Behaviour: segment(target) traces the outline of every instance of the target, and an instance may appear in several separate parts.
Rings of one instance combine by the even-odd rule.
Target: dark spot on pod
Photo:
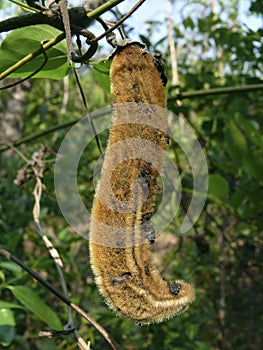
[[[174,295],[178,295],[180,291],[181,287],[181,284],[180,284],[176,282],[169,282],[169,289],[170,293]]]
[[[143,191],[143,195],[148,197],[149,187],[150,187],[148,181],[147,183],[147,179],[140,177],[138,180],[138,182],[140,186],[142,191]]]
[[[153,226],[150,221],[147,221],[142,224],[142,229],[145,234],[145,238],[149,241],[150,244],[153,244],[155,242],[156,234],[155,228]]]
[[[145,270],[145,274],[149,276],[150,276],[150,270],[148,265],[145,265],[144,270]]]
[[[149,194],[149,190],[151,186],[151,173],[149,168],[145,167],[142,169],[141,169],[138,175],[138,180],[144,195],[145,199],[148,198]]]
[[[155,54],[154,57],[154,64],[161,78],[164,87],[167,83],[167,78],[165,72],[164,63],[162,59],[162,55],[160,54]]]
[[[128,277],[127,278],[132,276],[131,272],[126,272],[122,275],[124,276]]]
[[[170,128],[167,128],[166,133],[165,135],[167,144],[171,143],[170,142],[171,137],[170,136],[170,131],[171,133]]]
[[[139,176],[139,177],[143,179],[147,184],[149,186],[150,186],[151,180],[151,173],[150,169],[146,168],[144,168],[140,171]]]
[[[117,241],[116,244],[115,252],[118,254],[120,254],[124,252],[124,248],[123,247],[125,243],[123,239],[122,241]]]
[[[142,218],[142,221],[143,223],[149,221],[150,220],[153,213],[151,212],[147,212],[149,213],[144,214]]]
[[[120,254],[124,252],[124,249],[122,248],[117,248],[116,251],[117,254]]]
[[[120,284],[124,282],[126,280],[121,277],[114,277],[112,278],[111,279],[111,284],[114,286],[118,284]]]
[[[136,83],[135,83],[131,86],[135,89],[139,88],[138,87],[138,84]]]
[[[156,137],[157,138],[161,140],[162,140],[166,138],[166,136],[163,132],[159,131],[158,130]]]
[[[131,279],[131,274],[130,272],[126,272],[121,275],[116,277],[111,278],[111,284],[113,285],[120,284],[124,283],[127,279]]]

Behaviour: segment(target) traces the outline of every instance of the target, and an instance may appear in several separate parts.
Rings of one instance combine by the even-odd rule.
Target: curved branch
[[[0,22],[0,33],[8,31],[27,26],[41,24],[47,24],[64,31],[64,25],[60,14],[60,10],[59,6],[55,6],[50,9],[45,10],[39,13],[32,13],[14,17]],[[75,32],[73,27],[78,28],[80,27],[85,28],[89,26],[92,20],[96,19],[101,15],[106,12],[125,0],[109,0],[104,4],[92,11],[85,7],[73,7],[68,9],[70,22],[73,35]]]
[[[54,8],[46,10],[42,12],[36,13],[32,13],[14,17],[8,19],[0,22],[0,32],[4,32],[27,26],[42,24],[47,24],[64,31],[64,25],[60,15],[59,6],[58,8]],[[74,7],[69,10],[69,16],[71,25],[75,23],[79,26],[85,27],[89,25],[91,21],[91,11],[88,16],[87,12],[84,7]]]
[[[172,101],[181,100],[189,98],[205,96],[223,94],[228,94],[244,92],[248,92],[260,90],[263,90],[263,84],[252,84],[250,85],[236,86],[217,88],[207,89],[195,91],[183,92],[180,93],[176,96],[169,98],[168,97],[168,101]]]

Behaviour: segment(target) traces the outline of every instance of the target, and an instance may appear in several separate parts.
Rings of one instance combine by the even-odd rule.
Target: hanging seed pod
[[[165,95],[163,87],[163,80],[156,67],[156,59],[149,52],[144,50],[138,43],[131,43],[119,48],[114,54],[110,72],[112,94],[115,98],[113,108],[112,125],[103,165],[101,179],[97,187],[92,212],[90,235],[90,247],[91,265],[96,278],[96,282],[109,307],[121,315],[131,319],[140,324],[147,324],[161,321],[183,312],[195,298],[194,290],[190,285],[180,279],[170,282],[164,281],[150,260],[149,245],[155,241],[155,229],[149,221],[154,212],[154,203],[155,195],[158,190],[157,179],[162,169],[164,154],[167,144],[167,133],[168,125],[165,107]]]

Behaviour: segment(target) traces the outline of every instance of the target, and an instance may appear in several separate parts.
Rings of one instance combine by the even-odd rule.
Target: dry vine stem
[[[154,242],[155,232],[149,221],[154,209],[153,200],[158,189],[157,178],[162,167],[164,154],[167,143],[167,117],[165,109],[165,97],[162,80],[156,68],[155,60],[148,51],[143,49],[141,44],[132,42],[117,49],[113,57],[110,74],[114,100],[112,126],[103,166],[101,180],[97,187],[92,212],[90,236],[90,246],[91,264],[100,292],[105,298],[108,305],[119,314],[133,320],[139,324],[147,324],[161,321],[183,312],[194,299],[195,295],[193,288],[181,279],[170,282],[164,281],[150,260],[149,245]]]

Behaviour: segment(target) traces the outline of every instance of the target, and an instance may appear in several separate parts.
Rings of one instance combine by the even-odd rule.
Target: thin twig
[[[37,273],[33,270],[28,267],[21,261],[17,258],[9,253],[9,252],[5,250],[0,248],[0,254],[13,261],[14,262],[27,272],[43,286],[51,292],[59,299],[69,306],[79,314],[91,324],[104,338],[111,346],[115,350],[122,350],[119,346],[107,331],[91,317],[83,310],[69,299],[45,280]]]
[[[44,186],[42,182],[43,175],[45,168],[45,164],[44,157],[46,149],[42,146],[39,151],[34,153],[32,157],[31,165],[35,178],[36,182],[33,194],[35,201],[33,208],[33,217],[37,233],[39,234],[48,250],[51,257],[54,261],[59,277],[60,284],[64,294],[67,296],[68,294],[66,283],[62,269],[63,268],[63,264],[58,252],[53,245],[46,235],[43,231],[39,220],[40,212],[40,203]],[[71,309],[68,307],[68,321],[64,328],[66,330],[73,329],[75,328],[74,323],[72,317]]]
[[[85,109],[87,115],[91,126],[91,128],[97,144],[97,146],[101,155],[103,154],[103,149],[99,138],[97,134],[95,126],[91,117],[90,114],[86,98],[80,81],[76,69],[73,69],[74,73],[77,83],[81,96]]]
[[[166,9],[167,19],[166,18],[167,23],[168,39],[170,54],[171,67],[172,73],[171,85],[179,85],[178,67],[177,60],[177,54],[175,45],[175,41],[173,35],[173,29],[174,25],[172,17],[171,19],[172,13],[172,7],[170,0],[166,0],[165,5],[166,5]]]
[[[60,0],[59,3],[60,8],[62,16],[66,38],[67,48],[67,55],[68,63],[70,66],[71,62],[71,55],[73,51],[73,47],[71,37],[71,31],[69,15],[68,10],[68,1],[66,0]]]
[[[39,10],[37,8],[29,6],[28,4],[21,2],[23,1],[15,0],[8,0],[11,2],[19,6],[20,6],[26,10],[33,13],[39,12]]]
[[[103,4],[91,12],[89,12],[87,13],[87,17],[94,19],[98,18],[100,16],[104,13],[111,9],[112,8],[116,6],[126,0],[112,0],[108,1],[104,4]]]
[[[94,41],[98,41],[105,37],[106,36],[114,30],[118,28],[122,23],[136,11],[146,0],[141,0],[137,2],[129,12],[118,21],[116,23],[103,33],[97,37],[91,40],[90,41],[91,44]]]

